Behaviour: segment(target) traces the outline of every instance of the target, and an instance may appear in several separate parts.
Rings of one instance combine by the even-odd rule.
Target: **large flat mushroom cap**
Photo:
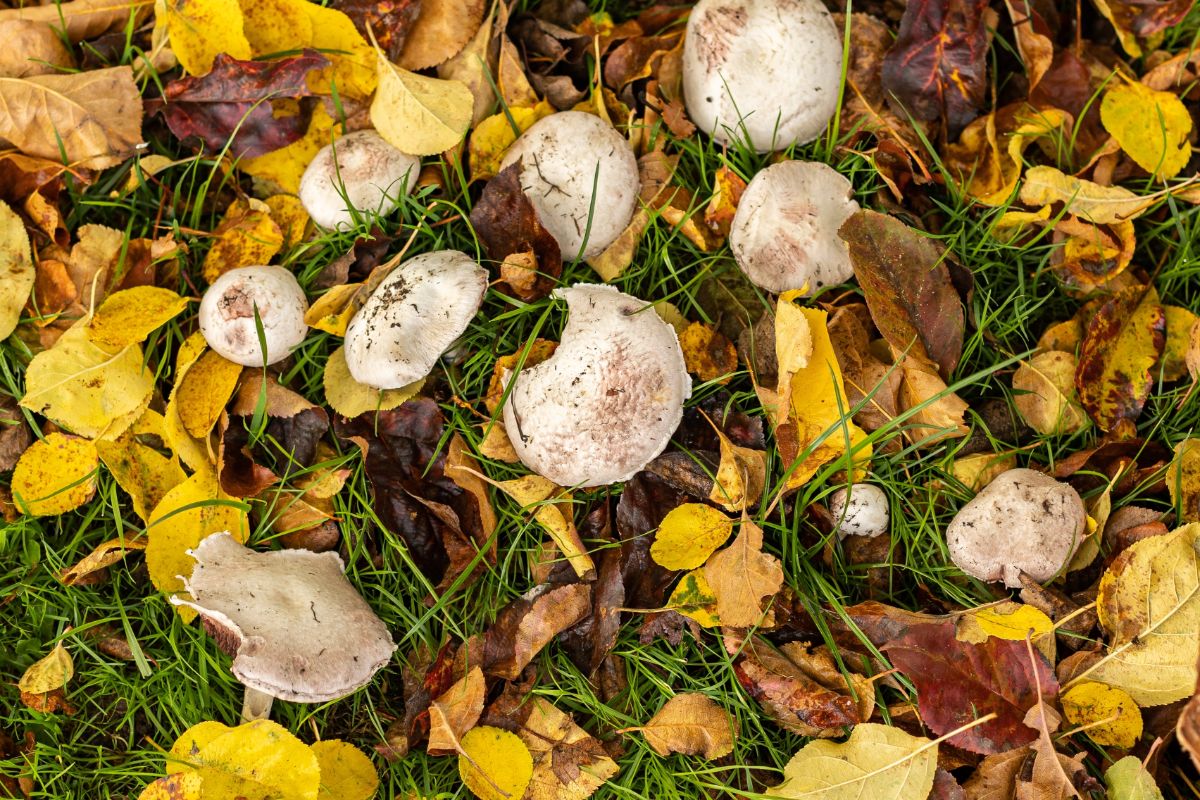
[[[730,246],[736,262],[751,281],[767,291],[776,293],[808,287],[810,294],[824,286],[842,283],[854,276],[847,244],[837,234],[842,224],[860,208],[852,196],[853,188],[847,179],[829,166],[820,162],[785,161],[762,170],[749,183],[738,205],[730,231]]]
[[[184,583],[192,601],[172,597],[172,602],[195,609],[223,649],[235,653],[231,671],[246,686],[282,700],[297,702],[323,702],[344,696],[367,684],[376,671],[389,661],[395,649],[390,633],[344,575],[344,565],[337,553],[288,550],[260,552],[244,547],[225,532],[207,536],[190,554],[198,561],[191,575]]]
[[[565,261],[574,259],[587,238],[582,257],[590,258],[604,251],[626,228],[635,211],[640,182],[636,158],[627,142],[613,127],[596,116],[585,112],[565,111],[541,119],[522,134],[505,155],[502,169],[521,160],[521,184],[541,223],[556,238]]]
[[[809,143],[821,134],[837,109],[842,63],[842,39],[830,15],[820,0],[699,0],[688,19],[683,57],[683,85],[687,112],[694,123],[724,145],[746,140],[759,152],[783,149],[795,143]]]
[[[397,267],[377,288],[348,325],[345,338],[345,356],[348,368],[356,381],[380,389],[400,388],[427,376],[440,357],[466,329],[480,306],[487,289],[488,272],[465,252],[444,250],[418,255]]]
[[[371,212],[386,215],[397,206],[400,198],[408,194],[416,183],[420,169],[420,158],[401,152],[373,130],[363,130],[348,134],[321,149],[309,164],[301,179],[298,193],[302,203],[315,223],[325,229],[347,228],[353,224],[351,209],[364,213]]]
[[[535,472],[562,486],[599,486],[629,479],[663,451],[681,420],[684,401],[690,396],[691,384],[675,331],[645,302],[607,285],[580,284],[554,292],[568,304],[569,319],[553,357],[516,375],[503,410],[505,425],[520,460]]]

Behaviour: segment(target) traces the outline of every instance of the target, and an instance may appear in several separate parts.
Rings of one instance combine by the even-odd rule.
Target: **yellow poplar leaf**
[[[51,348],[34,357],[26,372],[26,393],[20,402],[21,406],[44,416],[64,428],[87,438],[98,438],[105,434],[118,435],[116,422],[131,423],[136,417],[127,417],[147,405],[154,387],[154,371],[144,366],[141,348],[135,344],[115,350],[98,346],[87,338],[86,323],[81,321],[65,332]]]
[[[269,197],[264,201],[270,212],[271,217],[276,223],[283,234],[283,247],[288,250],[303,241],[310,218],[302,203],[297,196],[290,194],[277,194]]]
[[[62,571],[58,577],[61,583],[67,586],[74,585],[84,578],[100,570],[119,562],[132,552],[145,550],[145,538],[131,539],[115,538],[96,546],[89,554],[72,566]]]
[[[376,89],[378,82],[373,48],[366,42],[346,13],[310,2],[304,2],[303,6],[311,20],[313,33],[310,46],[319,50],[332,62],[330,67],[309,72],[307,76],[307,86],[317,94],[331,94],[335,85],[339,95],[365,101]]]
[[[167,457],[151,443],[160,448],[170,440],[164,416],[149,408],[131,427],[114,440],[97,442],[96,446],[100,459],[121,488],[131,496],[135,513],[145,521],[149,520],[149,514],[167,492],[187,478],[174,453]]]
[[[261,201],[251,198],[232,202],[220,223],[213,233],[216,238],[205,256],[203,263],[203,276],[210,284],[227,271],[248,266],[266,265],[282,249],[284,238],[279,225],[272,219],[269,206]]]
[[[1075,684],[1059,696],[1065,719],[1075,726],[1088,726],[1086,734],[1099,745],[1131,749],[1141,736],[1143,729],[1143,721],[1140,708],[1128,694],[1120,689],[1091,681]]]
[[[309,745],[318,760],[320,776],[320,786],[319,797],[323,800],[368,800],[376,794],[379,784],[377,772],[369,757],[360,750],[347,742],[336,740],[325,740]]]
[[[761,528],[748,519],[743,518],[738,535],[728,547],[711,555],[704,568],[705,576],[717,599],[717,611],[722,624],[731,627],[748,627],[762,623],[764,601],[774,596],[782,587],[784,575],[778,559],[762,551],[763,536]]]
[[[766,483],[766,452],[736,445],[717,427],[713,427],[720,440],[720,459],[709,500],[720,505],[728,511],[741,511],[760,500]]]
[[[711,506],[697,503],[686,503],[671,510],[662,521],[650,549],[651,558],[662,567],[672,570],[690,570],[702,566],[714,551],[726,542],[733,530],[733,520]]]
[[[381,136],[399,150],[412,155],[431,155],[451,149],[461,142],[471,122],[474,100],[468,87],[459,81],[431,78],[396,67],[379,51],[377,55],[379,85],[370,109],[370,119]]]
[[[310,326],[337,336],[344,337],[349,322],[361,307],[362,303],[355,301],[363,291],[364,283],[349,283],[332,287],[318,298],[305,313],[305,323]]]
[[[319,797],[320,769],[316,753],[283,727],[268,720],[256,720],[231,729],[205,743],[192,758],[193,768],[202,777],[204,797],[221,798],[246,797],[250,800],[315,800]]]
[[[309,4],[304,0],[238,0],[243,17],[243,29],[254,58],[309,47],[313,39],[313,24],[305,6]]]
[[[29,667],[17,682],[20,691],[32,694],[43,694],[64,687],[74,674],[74,666],[72,658],[61,641],[44,657]]]
[[[425,378],[398,389],[380,390],[362,384],[354,380],[345,361],[344,348],[339,347],[327,358],[323,379],[326,402],[339,415],[351,418],[364,414],[396,408],[419,393],[424,384]]]
[[[187,372],[207,350],[207,344],[202,334],[198,331],[188,337],[180,346],[176,356],[175,371],[175,386],[170,393],[163,417],[166,442],[185,465],[195,472],[212,472],[215,468],[216,453],[210,452],[207,441],[203,442],[191,436],[184,425],[179,410],[178,387],[183,381]]]
[[[179,380],[174,390],[179,416],[186,430],[193,438],[202,439],[208,436],[233,393],[243,370],[242,366],[228,360],[213,350],[206,350]]]
[[[771,796],[779,798],[804,798],[808,800],[850,800],[857,798],[876,800],[925,800],[932,790],[937,766],[937,745],[927,739],[913,736],[896,727],[873,723],[856,725],[847,741],[840,743],[824,740],[815,740],[802,747],[785,767],[783,784],[769,790]]]
[[[1183,522],[1200,522],[1200,439],[1190,438],[1181,441],[1174,447],[1174,456],[1167,472],[1166,482],[1173,505],[1180,510],[1180,517]]]
[[[698,693],[684,693],[670,698],[663,706],[644,726],[628,729],[641,732],[652,749],[659,755],[664,757],[673,753],[689,755],[702,755],[709,760],[723,757],[733,752],[733,725],[726,711],[708,696]]]
[[[244,543],[250,534],[245,507],[221,493],[215,474],[198,472],[170,491],[152,512],[147,532],[146,562],[151,580],[159,590],[170,594],[184,591],[182,577],[190,575],[196,561],[186,552],[196,547],[203,538],[213,533],[228,531],[237,542]],[[195,611],[185,606],[176,606],[180,614],[188,622],[195,616]]]
[[[142,342],[155,330],[175,317],[187,307],[188,300],[173,291],[153,286],[140,286],[113,293],[106,298],[87,325],[87,335],[92,342],[102,347],[119,348]]]
[[[543,100],[532,107],[510,107],[507,114],[498,113],[480,121],[471,134],[468,146],[468,163],[472,180],[486,180],[498,174],[502,159],[519,134],[528,130],[536,121],[556,111],[549,103]],[[515,123],[517,130],[512,129]]]
[[[1139,166],[1158,180],[1164,181],[1174,177],[1185,167],[1191,155],[1191,146],[1188,140],[1192,127],[1192,118],[1180,98],[1173,93],[1154,90],[1140,83],[1116,80],[1110,85],[1101,101],[1100,112],[1102,125],[1115,139],[1125,153]]]
[[[200,749],[218,737],[234,729],[217,721],[203,721],[192,726],[174,742],[168,754],[166,769],[168,774],[184,770],[191,770],[193,759],[199,754]]]
[[[980,453],[955,459],[951,467],[951,474],[961,483],[973,492],[979,492],[1001,473],[1017,466],[1016,456],[1011,453]]]
[[[468,731],[461,739],[462,750],[458,760],[459,774],[464,784],[479,800],[512,800],[523,797],[533,775],[533,763],[530,751],[517,735],[504,730],[489,726],[478,726]]]
[[[686,573],[681,579],[667,601],[666,609],[674,611],[692,619],[705,628],[717,627],[721,622],[716,608],[717,598],[707,580],[704,569],[700,568]]]
[[[22,513],[34,516],[55,516],[77,508],[90,500],[95,493],[99,461],[95,443],[89,440],[54,432],[35,442],[23,452],[13,471],[11,489],[14,502]]]
[[[1187,355],[1192,343],[1191,332],[1200,321],[1200,317],[1186,308],[1170,305],[1164,305],[1166,316],[1166,341],[1160,365],[1162,380],[1169,382],[1179,380],[1188,376]]]
[[[6,339],[14,330],[35,283],[36,272],[32,262],[29,238],[21,218],[4,202],[0,200],[0,273],[3,277],[0,287],[0,340]]]
[[[1086,180],[1067,175],[1054,167],[1044,166],[1034,166],[1026,170],[1019,196],[1020,203],[1032,207],[1047,206],[1053,203],[1060,203],[1065,206],[1064,211],[1094,224],[1109,224],[1136,219],[1160,198],[1153,196],[1140,196],[1122,187],[1105,186]]]
[[[162,0],[156,9],[166,15],[166,29],[172,51],[183,69],[191,75],[205,75],[211,70],[213,61],[218,54],[225,53],[234,58],[245,60],[251,58],[251,47],[244,33],[243,16],[237,0]]]
[[[203,792],[203,779],[199,774],[190,772],[168,775],[149,784],[138,797],[138,800],[205,800]]]
[[[300,180],[305,170],[320,149],[340,136],[342,126],[336,123],[322,105],[318,104],[314,109],[305,135],[300,139],[284,147],[251,159],[241,159],[237,165],[238,169],[256,178],[269,182],[283,191],[293,193],[298,192]],[[293,115],[300,113],[299,106],[295,101],[282,100],[272,105],[284,108],[284,114]]]
[[[1055,660],[1054,623],[1046,614],[1032,606],[1013,602],[1005,602],[998,605],[975,609],[961,616],[958,620],[955,633],[957,640],[977,644],[985,643],[989,637],[1015,641],[1025,641],[1028,635],[1036,648],[1045,655],[1052,664]]]
[[[1089,420],[1076,398],[1075,377],[1078,361],[1073,353],[1052,350],[1036,354],[1029,362],[1021,362],[1013,376],[1014,403],[1021,416],[1028,425],[1042,435],[1071,434],[1087,426]]]

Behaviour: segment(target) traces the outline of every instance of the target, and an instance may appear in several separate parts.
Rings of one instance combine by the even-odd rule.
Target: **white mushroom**
[[[655,313],[652,305],[605,285],[579,284],[553,293],[567,303],[569,318],[553,357],[516,375],[503,410],[505,425],[519,459],[532,470],[562,486],[599,486],[629,479],[663,451],[681,420],[684,401],[690,396],[691,385],[675,330]]]
[[[846,178],[825,164],[817,162],[785,161],[764,169],[751,180],[741,198],[730,231],[730,246],[736,262],[751,281],[761,288],[774,293],[807,288],[810,293],[824,286],[843,283],[853,276],[847,243],[837,235],[842,224],[861,208],[854,199],[852,186]]]
[[[889,529],[889,505],[887,495],[877,486],[864,483],[855,483],[848,487],[837,490],[829,499],[829,509],[835,521],[835,530],[840,540],[848,535],[874,537],[887,533]]]
[[[389,631],[345,577],[343,560],[334,552],[315,553],[307,550],[254,551],[236,542],[227,532],[207,536],[189,553],[198,562],[184,584],[192,600],[172,597],[170,602],[196,610],[222,650],[234,656],[230,669],[247,690],[244,717],[261,718],[269,714],[270,698],[309,703],[330,701],[346,695],[367,684],[375,672],[387,664],[396,648]]]
[[[947,544],[952,561],[966,573],[986,582],[1002,581],[1010,588],[1020,588],[1020,573],[1024,572],[1039,583],[1049,581],[1068,563],[1084,538],[1087,516],[1082,500],[1072,487],[1041,473],[1027,469],[1011,469],[1002,473],[960,510],[946,530]]]
[[[360,213],[373,212],[384,216],[396,208],[400,199],[411,191],[417,180],[420,169],[419,158],[402,152],[386,141],[374,129],[351,133],[322,148],[312,160],[302,176],[299,189],[300,200],[315,223],[325,229],[349,228],[354,224],[352,210]]]
[[[687,110],[693,122],[724,145],[746,140],[760,153],[811,141],[820,135],[836,111],[842,67],[842,37],[821,0],[699,0],[688,19],[683,57],[683,85]]]
[[[488,272],[464,252],[444,250],[419,255],[401,264],[380,284],[353,318],[346,330],[344,350],[347,365],[355,381],[380,389],[401,388],[428,375],[440,357],[465,330],[481,304],[487,287]]]
[[[211,284],[202,299],[199,312],[199,327],[208,345],[226,359],[245,366],[262,366],[280,361],[302,342],[308,332],[304,318],[308,305],[304,292],[291,272],[278,266],[249,266],[228,271]],[[255,318],[256,309],[267,351],[263,353]]]
[[[624,230],[633,216],[640,187],[637,162],[630,146],[614,128],[596,116],[585,112],[565,111],[541,119],[522,134],[505,155],[502,169],[521,160],[521,184],[541,223],[556,238],[565,260],[573,260],[582,251],[583,258],[590,258],[604,251]]]

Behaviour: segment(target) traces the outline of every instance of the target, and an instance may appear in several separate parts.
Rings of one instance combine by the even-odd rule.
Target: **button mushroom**
[[[852,196],[853,190],[849,181],[827,165],[817,162],[787,161],[765,168],[751,180],[741,198],[730,231],[730,246],[736,262],[751,281],[767,291],[775,293],[806,288],[811,292],[824,286],[843,283],[853,276],[847,243],[837,235],[842,224],[860,208]]]
[[[1081,498],[1071,486],[1030,469],[1011,469],[1002,473],[960,510],[946,530],[947,544],[952,561],[966,573],[986,582],[1003,581],[1008,588],[1021,588],[1020,576],[1023,572],[1039,583],[1052,579],[1070,560],[1084,538],[1087,515]]]
[[[395,648],[390,632],[345,577],[342,559],[334,552],[316,553],[299,549],[258,552],[241,545],[226,532],[208,536],[189,554],[197,561],[192,573],[183,583],[191,598],[172,597],[170,602],[195,609],[223,651],[233,656],[231,670],[246,688],[243,719],[262,718],[268,716],[272,698],[305,703],[324,702],[342,697],[362,687],[389,661]]]
[[[302,342],[308,330],[304,318],[308,305],[305,295],[292,272],[277,266],[249,266],[228,271],[212,283],[202,298],[198,318],[200,330],[209,346],[226,359],[245,366],[262,366],[280,361]],[[256,310],[262,330],[262,342],[255,319]],[[265,341],[266,353],[261,348]]]
[[[518,457],[530,469],[562,486],[599,486],[629,479],[663,451],[681,420],[684,401],[690,396],[691,385],[675,330],[655,313],[651,305],[606,285],[579,284],[553,293],[567,303],[569,318],[558,347],[551,358],[516,375],[503,410],[504,422]]]
[[[322,148],[312,160],[302,176],[299,188],[299,197],[309,215],[317,225],[327,229],[348,228],[354,226],[354,213],[374,212],[382,216],[394,210],[402,197],[408,194],[415,184],[420,170],[419,158],[402,152],[386,141],[374,129],[351,133]]]
[[[573,259],[582,252],[582,257],[590,258],[604,251],[623,231],[633,216],[640,187],[637,162],[631,148],[615,129],[594,114],[566,110],[541,119],[522,134],[505,155],[502,168],[521,160],[521,184],[543,226],[555,237],[565,259]]]
[[[849,535],[856,536],[875,537],[888,532],[889,518],[889,507],[887,495],[877,486],[864,483],[856,483],[838,490],[830,497],[829,510],[835,521],[835,529],[840,539]]]
[[[688,19],[683,56],[683,86],[687,110],[693,122],[724,145],[746,140],[759,153],[812,141],[820,135],[837,109],[842,66],[842,37],[821,0],[699,0]]]
[[[357,382],[380,389],[394,389],[408,385],[428,375],[440,357],[465,330],[481,304],[487,288],[488,274],[473,258],[460,251],[444,250],[419,255],[398,266],[375,290],[347,327],[345,339],[345,357],[350,373]]]

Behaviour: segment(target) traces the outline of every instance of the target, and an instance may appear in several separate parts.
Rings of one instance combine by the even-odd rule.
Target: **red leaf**
[[[978,115],[985,99],[988,34],[984,16],[989,0],[909,0],[902,17],[897,40],[884,58],[882,74],[884,89],[917,119],[929,121],[942,119],[949,136],[953,138]]]
[[[509,280],[513,293],[527,302],[549,295],[562,273],[562,257],[557,241],[541,223],[532,204],[522,189],[520,180],[521,164],[517,162],[504,169],[487,183],[478,202],[470,213],[470,222],[484,245],[489,258],[499,263],[516,254],[532,254],[537,273],[527,285]]]
[[[199,137],[210,150],[219,151],[228,145],[231,156],[241,158],[259,156],[291,144],[303,136],[308,126],[308,112],[276,118],[269,100],[311,96],[304,79],[308,71],[329,65],[328,59],[314,51],[306,50],[302,55],[266,62],[238,60],[222,53],[215,58],[212,71],[201,77],[186,77],[169,83],[165,91],[165,102],[160,109],[169,128],[178,138]]]
[[[1024,641],[1013,641],[990,637],[981,645],[956,640],[954,622],[911,626],[906,633],[883,648],[891,661],[917,688],[920,714],[926,725],[940,736],[991,713],[996,713],[996,718],[950,738],[950,744],[975,753],[995,754],[1031,743],[1037,738],[1037,732],[1024,724],[1025,713],[1038,702],[1038,683],[1044,700],[1049,700],[1058,693],[1058,683],[1051,667],[1043,656],[1035,650],[1031,654]]]
[[[380,47],[386,51],[391,62],[399,61],[407,36],[420,14],[421,0],[334,0],[328,6],[346,14],[364,38],[368,38],[368,30],[373,33]]]
[[[1156,0],[1110,0],[1108,4],[1113,15],[1114,23],[1122,29],[1130,31],[1140,38],[1146,38],[1181,22],[1188,15],[1196,0],[1169,0],[1163,3]]]

